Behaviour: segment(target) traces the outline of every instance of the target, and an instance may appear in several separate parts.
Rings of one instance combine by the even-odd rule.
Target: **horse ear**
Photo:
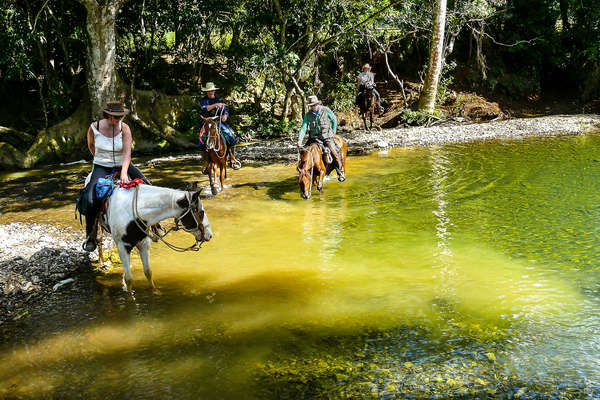
[[[192,194],[192,202],[194,202],[198,201],[200,194],[200,193],[201,192],[197,191]]]
[[[194,192],[198,191],[198,181],[194,181],[191,185],[190,190]]]
[[[201,115],[201,117],[205,122],[208,118],[205,117]]]

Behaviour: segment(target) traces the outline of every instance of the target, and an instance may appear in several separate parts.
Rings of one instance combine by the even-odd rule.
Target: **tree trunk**
[[[107,101],[116,99],[117,78],[115,68],[116,47],[115,22],[117,13],[124,1],[107,1],[99,4],[96,0],[79,0],[87,9],[86,28],[88,34],[87,53],[87,82],[91,108],[92,120],[102,117],[102,111]]]
[[[433,32],[430,49],[428,68],[422,93],[418,105],[418,109],[429,112],[433,111],[435,104],[440,74],[442,69],[444,44],[443,42],[445,26],[447,0],[435,0],[435,7]]]
[[[560,11],[563,28],[563,31],[566,32],[570,30],[570,26],[568,18],[568,1],[566,0],[560,0],[559,5],[560,3]]]

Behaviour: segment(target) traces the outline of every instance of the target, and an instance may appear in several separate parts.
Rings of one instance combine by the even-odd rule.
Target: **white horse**
[[[154,293],[159,293],[153,281],[149,261],[150,237],[154,235],[150,230],[151,226],[167,218],[174,218],[177,226],[180,222],[184,230],[193,234],[197,244],[208,241],[213,237],[209,222],[199,197],[200,192],[181,191],[162,187],[142,184],[135,188],[126,189],[116,186],[109,200],[107,210],[103,217],[103,224],[110,232],[116,244],[123,267],[123,289],[131,293],[133,279],[130,262],[130,253],[134,246],[138,248],[143,266],[144,273]]]

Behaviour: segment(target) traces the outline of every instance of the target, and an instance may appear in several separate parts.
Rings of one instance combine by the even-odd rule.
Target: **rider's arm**
[[[87,133],[87,141],[88,147],[93,157],[94,155],[95,157],[95,143],[94,134],[92,130],[91,126],[90,126]]]
[[[122,182],[126,184],[130,181],[127,173],[130,165],[131,159],[132,135],[130,129],[128,125],[122,122],[122,133],[123,155],[123,159],[120,178]]]
[[[298,143],[299,146],[301,146],[303,141],[303,138],[308,126],[308,115],[307,113],[304,117],[302,125],[299,132]]]
[[[334,134],[336,134],[337,128],[337,119],[335,115],[332,111],[332,110],[327,107],[326,110],[327,115],[331,121],[332,130]]]

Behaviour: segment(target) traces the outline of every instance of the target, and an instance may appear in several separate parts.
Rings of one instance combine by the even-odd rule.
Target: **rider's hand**
[[[127,184],[131,181],[130,180],[126,172],[125,173],[121,173],[120,179],[123,184]]]

